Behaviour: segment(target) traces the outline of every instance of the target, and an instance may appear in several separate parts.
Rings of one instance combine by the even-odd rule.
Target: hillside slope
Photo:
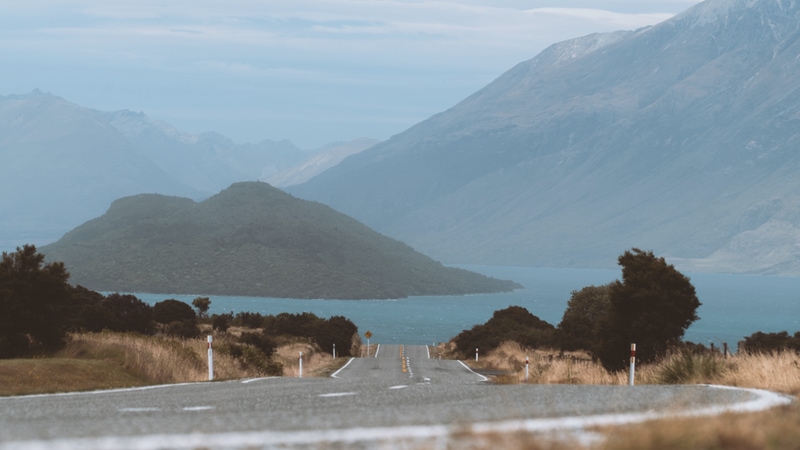
[[[513,282],[497,280],[463,270],[445,267],[400,242],[384,237],[356,221],[320,204],[297,199],[264,183],[238,183],[199,204],[189,199],[149,194],[124,198],[114,202],[106,214],[74,229],[57,242],[39,249],[50,261],[65,261],[73,282],[96,290],[109,291],[258,296],[296,298],[394,298],[417,295],[442,295],[505,291],[520,287]]]
[[[771,0],[708,0],[657,26],[631,32],[594,35],[554,45],[529,61],[523,62],[459,104],[356,156],[302,185],[289,189],[294,195],[323,202],[438,259],[449,262],[566,267],[610,267],[620,252],[635,245],[674,259],[681,267],[700,270],[800,275],[800,153],[800,3]]]

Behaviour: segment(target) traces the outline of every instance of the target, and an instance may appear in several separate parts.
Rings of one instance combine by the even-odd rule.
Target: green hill
[[[521,286],[509,281],[502,281],[464,270],[445,267],[402,243],[381,235],[362,224],[321,204],[297,199],[263,182],[238,183],[199,204],[189,199],[150,194],[122,198],[112,203],[107,213],[78,227],[53,244],[40,248],[48,260],[65,262],[73,282],[95,290],[108,291],[285,297],[290,298],[341,298],[345,299],[394,298],[421,295],[456,295],[472,293],[509,291]]]

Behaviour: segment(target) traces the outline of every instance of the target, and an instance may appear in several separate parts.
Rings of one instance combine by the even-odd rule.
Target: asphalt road
[[[456,429],[474,426],[531,429],[550,424],[551,429],[579,428],[605,420],[614,423],[622,416],[632,421],[691,411],[705,413],[763,405],[770,393],[703,386],[648,386],[492,385],[457,361],[430,359],[426,346],[384,346],[373,357],[353,359],[331,379],[276,378],[163,386],[134,389],[66,394],[0,398],[0,450],[16,449],[237,448],[312,448],[331,442],[369,448],[375,443],[394,440],[440,438]],[[776,396],[769,401],[786,402],[784,397]]]

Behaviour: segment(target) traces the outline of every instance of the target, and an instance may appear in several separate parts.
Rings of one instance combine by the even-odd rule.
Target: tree
[[[9,358],[21,356],[33,346],[40,346],[46,350],[55,349],[63,342],[71,312],[70,287],[67,282],[69,275],[62,262],[44,263],[44,255],[37,252],[34,245],[26,245],[12,254],[3,252],[0,266],[0,358]]]
[[[689,279],[666,262],[663,257],[655,257],[652,252],[634,248],[619,257],[618,262],[622,269],[622,279],[611,283],[609,289],[608,308],[598,324],[598,342],[593,352],[607,370],[623,370],[628,362],[631,342],[637,344],[637,361],[652,362],[665,355],[669,347],[680,342],[686,329],[697,319],[696,310],[701,304]]]
[[[205,317],[210,307],[211,301],[208,297],[197,297],[192,301],[192,305],[197,309],[198,317],[202,318]]]
[[[610,285],[585,287],[578,291],[573,291],[561,321],[558,327],[558,331],[562,349],[569,351],[582,349],[591,351],[597,341],[598,323],[608,309]]]
[[[191,320],[196,319],[196,315],[193,309],[186,303],[173,299],[169,299],[155,303],[153,307],[153,319],[157,322],[163,324],[169,324],[176,321]]]

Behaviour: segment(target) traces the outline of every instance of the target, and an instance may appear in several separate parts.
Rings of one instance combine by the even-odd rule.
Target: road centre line
[[[374,356],[376,359],[378,356],[378,354],[380,350],[381,346],[380,344],[377,344],[376,352]]]
[[[339,397],[340,397],[356,395],[356,393],[354,392],[341,392],[337,393],[335,393],[321,394],[317,396],[324,398]]]

